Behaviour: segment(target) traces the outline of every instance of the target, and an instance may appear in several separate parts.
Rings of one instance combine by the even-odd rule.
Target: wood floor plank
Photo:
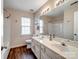
[[[22,46],[24,47],[20,47],[11,49],[7,59],[37,59],[31,50],[30,48],[29,50],[25,47],[27,46]]]

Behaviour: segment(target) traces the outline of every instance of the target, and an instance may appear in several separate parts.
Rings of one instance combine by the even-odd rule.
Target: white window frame
[[[30,18],[26,17],[21,17],[21,35],[31,35],[31,20]],[[25,19],[28,20],[29,19],[30,21],[28,21],[30,22],[26,21],[25,25],[23,22],[23,18],[27,18]],[[24,33],[24,30],[27,30],[25,29],[30,29],[28,30],[29,32],[29,33],[26,31],[25,31],[27,33]],[[28,24],[28,25],[27,26],[27,24]],[[28,27],[29,27],[30,28],[28,28]],[[24,29],[23,29],[23,28],[24,28]]]
[[[39,30],[40,34],[43,34],[44,33],[43,28],[44,30],[44,21],[43,20],[39,20]],[[42,21],[42,25],[41,23]]]

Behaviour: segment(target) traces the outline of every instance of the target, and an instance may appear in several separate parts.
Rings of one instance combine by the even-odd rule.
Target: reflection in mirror
[[[74,40],[78,40],[77,35],[78,37],[77,31],[78,33],[77,28],[77,24],[78,18],[77,20],[78,16],[77,15],[78,3],[76,3],[72,5],[70,4],[67,5],[65,9],[65,5],[63,9],[63,7],[62,5],[59,9],[59,7],[54,9],[55,10],[52,10],[48,13],[44,15],[40,16],[42,17],[40,18],[44,20],[44,33],[47,34],[54,34],[58,37],[60,37],[66,39]],[[75,13],[76,11],[76,15]],[[75,20],[75,21],[74,22],[74,20]]]

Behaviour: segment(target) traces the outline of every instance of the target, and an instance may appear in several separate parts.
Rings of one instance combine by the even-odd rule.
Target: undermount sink
[[[68,58],[74,57],[72,58],[75,59],[75,56],[78,57],[78,53],[77,50],[78,52],[77,48],[70,46],[63,46],[58,44],[54,44],[56,45],[52,45],[54,46],[59,50],[63,52],[66,57],[67,55],[67,59]],[[76,57],[76,59],[77,59],[77,58]]]
[[[67,53],[65,52],[69,52],[71,54],[76,53],[77,50],[78,49],[72,46],[66,46],[68,45],[64,46],[61,44],[52,44],[52,46],[54,46],[61,51]]]

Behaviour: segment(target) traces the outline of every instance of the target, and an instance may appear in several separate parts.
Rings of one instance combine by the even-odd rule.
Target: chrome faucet
[[[50,38],[49,40],[51,41],[52,39],[52,34],[49,34]]]
[[[53,38],[55,38],[55,34],[53,34]]]
[[[50,38],[50,42],[52,39],[52,35],[54,39],[55,38],[55,34],[51,35],[53,34],[49,34]]]

